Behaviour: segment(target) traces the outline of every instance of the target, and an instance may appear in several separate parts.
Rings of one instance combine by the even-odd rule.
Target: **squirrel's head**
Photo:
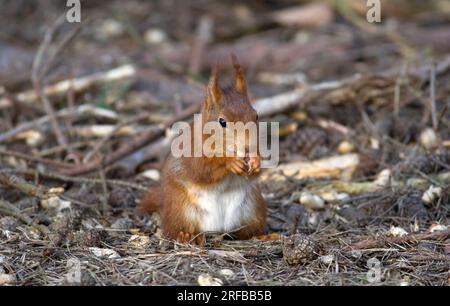
[[[213,67],[210,79],[206,89],[206,95],[202,110],[203,122],[216,122],[223,128],[224,132],[230,125],[240,123],[246,124],[250,122],[257,123],[258,119],[257,113],[250,103],[247,93],[247,86],[244,72],[237,60],[236,56],[232,53],[231,57],[234,70],[234,75],[232,85],[225,88],[221,88],[219,82],[219,74],[217,66]],[[232,150],[236,152],[236,143],[244,143],[245,149],[248,152],[249,142],[247,132],[245,135],[239,139],[234,136],[232,142],[234,146],[233,148],[228,147],[227,150]]]

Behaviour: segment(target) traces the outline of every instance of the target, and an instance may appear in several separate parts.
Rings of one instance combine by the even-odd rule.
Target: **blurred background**
[[[0,244],[0,254],[9,254],[5,278],[18,284],[62,284],[67,269],[65,260],[74,254],[91,264],[84,275],[84,284],[197,284],[199,273],[210,273],[227,284],[366,284],[367,260],[373,257],[382,258],[386,284],[448,285],[450,182],[450,0],[381,0],[381,23],[369,23],[366,18],[369,8],[365,0],[179,1],[95,0],[81,1],[81,23],[66,23],[66,0],[0,0],[0,171],[0,229],[7,242]],[[159,181],[161,165],[171,144],[168,129],[174,120],[187,120],[199,108],[212,64],[222,66],[224,84],[230,81],[230,53],[235,53],[246,71],[250,97],[262,120],[280,122],[280,167],[263,172],[260,181],[269,209],[267,231],[284,235],[307,234],[309,250],[303,258],[288,260],[289,252],[277,245],[254,242],[215,242],[223,252],[201,257],[179,255],[160,241],[157,217],[141,218],[135,214],[135,206],[147,186]],[[18,183],[17,177],[48,187],[65,187],[55,202],[44,201]],[[430,243],[414,237],[406,247],[393,250],[374,238],[403,239],[409,235],[433,235]],[[92,254],[85,247],[102,247],[120,252],[122,263],[96,260],[103,252]],[[373,249],[362,253],[348,252],[348,244],[375,239],[375,243],[358,246]],[[283,263],[307,261],[307,268],[293,271]],[[139,258],[143,253],[159,253],[160,257]],[[17,255],[27,251],[26,260],[16,260]],[[148,273],[136,266],[137,257]],[[252,253],[253,249],[261,250],[261,257]],[[303,244],[294,239],[293,246]]]
[[[204,80],[212,63],[229,64],[229,52],[235,52],[248,71],[252,92],[256,96],[267,95],[302,82],[316,82],[320,80],[331,80],[359,73],[374,73],[401,64],[404,58],[421,61],[449,52],[450,38],[449,23],[450,5],[446,0],[419,1],[405,0],[381,1],[381,23],[370,24],[366,20],[367,7],[365,1],[287,1],[151,1],[94,1],[81,1],[83,31],[57,60],[65,63],[48,75],[49,80],[79,75],[125,63],[133,63],[143,69],[152,69],[163,74],[187,75],[199,80]],[[23,85],[29,75],[34,54],[42,41],[46,30],[59,16],[67,11],[65,1],[49,0],[12,1],[2,0],[0,4],[2,29],[0,36],[1,48],[0,83],[8,88]],[[63,34],[77,24],[64,23],[58,30]]]

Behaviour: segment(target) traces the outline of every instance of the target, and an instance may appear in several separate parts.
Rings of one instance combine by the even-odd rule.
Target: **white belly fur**
[[[201,232],[229,232],[246,225],[246,221],[253,217],[256,206],[256,202],[254,189],[256,188],[256,183],[239,176],[234,175],[230,175],[216,185],[207,189],[190,190],[193,196],[198,199],[198,210],[190,212],[192,218],[199,222]]]

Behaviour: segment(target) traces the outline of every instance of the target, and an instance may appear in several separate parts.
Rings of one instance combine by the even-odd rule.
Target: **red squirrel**
[[[236,239],[248,239],[262,234],[266,223],[266,204],[255,179],[260,170],[261,156],[257,153],[249,157],[248,153],[244,158],[235,156],[209,157],[174,157],[171,153],[164,164],[160,183],[149,190],[139,204],[139,211],[146,213],[152,213],[156,211],[160,212],[163,235],[167,237],[184,243],[203,244],[206,232],[228,233]],[[247,93],[247,87],[244,72],[234,55],[232,55],[232,61],[235,73],[232,85],[226,88],[220,88],[218,70],[214,66],[211,74],[201,112],[203,123],[214,122],[221,125],[225,132],[228,122],[257,123],[258,119],[257,113],[250,103]],[[244,139],[246,144],[245,150],[248,150],[248,139]],[[223,145],[224,150],[230,148]],[[207,138],[203,135],[202,142]],[[246,133],[244,137],[249,137]]]

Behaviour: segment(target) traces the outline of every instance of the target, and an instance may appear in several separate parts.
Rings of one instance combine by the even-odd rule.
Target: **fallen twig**
[[[21,213],[20,213],[19,209],[12,204],[4,200],[0,199],[0,211],[2,211],[2,213],[5,213],[10,215],[18,219],[28,225],[32,223],[32,219],[27,216]]]
[[[212,36],[214,32],[214,25],[213,21],[211,17],[207,15],[201,17],[197,26],[196,34],[193,39],[190,59],[189,66],[189,72],[192,74],[197,74],[200,70],[201,62],[204,52],[205,48],[210,41],[212,41]]]
[[[4,200],[0,199],[0,212],[3,214],[11,216],[17,219],[27,225],[32,226],[38,230],[43,234],[48,234],[49,231],[47,227],[40,225],[33,226],[33,221],[31,218],[24,214],[16,207],[10,203]]]
[[[355,81],[361,78],[357,74],[356,76],[340,81],[329,81],[316,84],[309,86],[304,87],[274,96],[260,99],[256,100],[253,106],[260,116],[268,116],[276,114],[287,110],[295,106],[297,106],[306,95],[312,92],[322,91],[326,91],[338,88]]]
[[[100,179],[91,178],[83,177],[77,177],[64,175],[48,171],[32,170],[8,169],[1,169],[0,173],[14,173],[26,175],[32,175],[37,174],[41,177],[58,180],[66,182],[84,183],[97,184],[101,184],[104,182]],[[114,185],[131,188],[139,190],[147,190],[148,188],[140,185],[129,182],[118,180],[110,179],[106,179],[106,183],[109,185]]]
[[[99,152],[102,147],[114,136],[121,133],[119,132],[130,123],[134,123],[149,117],[151,113],[145,112],[144,113],[140,113],[128,119],[121,122],[117,125],[109,132],[96,144],[92,150],[85,155],[84,162],[88,161]]]
[[[58,18],[50,28],[46,32],[44,40],[40,46],[37,53],[32,66],[31,78],[35,93],[39,98],[43,104],[45,110],[49,117],[52,128],[57,140],[60,145],[67,145],[67,140],[62,132],[56,117],[53,107],[48,99],[46,95],[42,90],[42,77],[44,76],[41,71],[42,60],[53,38],[54,33],[59,26],[64,22],[64,17],[63,15]],[[55,53],[52,59],[56,57]]]
[[[417,189],[427,189],[431,184],[440,185],[447,185],[450,181],[450,172],[444,172],[436,175],[433,175],[426,178],[411,178],[404,181],[398,181],[388,175],[385,177],[379,174],[378,178],[372,181],[354,182],[338,181],[334,181],[329,184],[321,185],[316,187],[314,186],[308,190],[312,191],[314,194],[321,195],[328,194],[331,192],[345,193],[351,195],[358,195],[366,193],[371,193],[382,190],[387,187],[390,187],[399,189],[407,187]]]
[[[400,51],[405,58],[412,58],[416,56],[417,52],[411,45],[408,40],[398,33],[392,29],[385,27],[377,27],[356,15],[350,8],[348,2],[344,1],[336,1],[335,4],[336,9],[340,12],[341,15],[361,30],[371,34],[381,34],[399,46]]]
[[[44,78],[45,76],[52,67],[52,65],[54,62],[58,54],[61,53],[80,32],[83,26],[89,23],[90,19],[89,18],[82,23],[80,23],[73,28],[61,41],[54,49],[54,50],[50,55],[44,65],[41,66],[38,77],[40,78]]]
[[[358,154],[348,154],[344,155],[340,155],[322,159],[309,162],[297,162],[281,165],[274,169],[270,169],[267,173],[263,173],[261,177],[265,178],[267,174],[273,174],[281,171],[284,175],[292,178],[301,179],[309,177],[325,177],[338,178],[345,172],[353,172],[360,163],[360,159]]]
[[[431,232],[415,234],[410,234],[405,236],[399,237],[383,237],[372,239],[367,240],[353,244],[350,247],[353,249],[359,249],[378,248],[383,247],[388,244],[408,244],[417,243],[424,240],[442,240],[447,239],[450,235],[450,229],[446,229],[446,230]]]
[[[135,126],[123,124],[115,125],[110,125],[104,124],[102,125],[78,125],[73,127],[73,133],[81,137],[86,138],[95,138],[110,139],[114,137],[119,137],[135,135],[145,130],[144,126]],[[106,144],[102,141],[101,141],[102,145]]]
[[[7,172],[1,171],[0,174],[0,184],[9,187],[17,189],[30,196],[35,197],[42,199],[46,199],[57,196],[65,191],[62,187],[57,188],[52,188],[48,189],[42,186],[37,186],[28,182],[21,178]]]
[[[432,63],[430,71],[430,103],[431,115],[432,123],[434,131],[437,131],[438,127],[437,113],[436,104],[436,67],[434,63]]]
[[[165,130],[168,126],[165,125],[152,128],[135,138],[131,141],[123,145],[118,149],[114,152],[106,156],[105,158],[93,160],[84,164],[78,165],[68,169],[61,169],[61,173],[68,175],[76,175],[89,173],[112,164],[117,161],[131,153],[141,148],[154,140],[159,137],[163,135]]]
[[[283,112],[301,104],[304,98],[308,95],[315,92],[326,92],[340,88],[344,86],[352,84],[362,78],[359,74],[352,77],[338,81],[328,81],[315,84],[297,89],[284,93],[270,97],[256,100],[253,105],[260,116],[268,116]],[[405,76],[405,77],[409,76],[416,77],[422,80],[428,80],[429,78],[430,64],[426,64],[410,70]],[[439,65],[434,70],[434,75],[436,76],[446,72],[450,67],[450,55],[441,60]],[[375,73],[373,77],[377,76],[393,78],[399,74],[399,69],[396,67],[379,73]]]
[[[157,158],[159,162],[164,159],[170,150],[170,145],[173,137],[164,137],[159,140],[146,147],[136,151],[131,154],[127,157],[118,162],[108,170],[108,173],[113,173],[120,177],[127,177],[134,174],[136,170],[139,165],[152,159]]]
[[[95,116],[108,118],[111,119],[118,119],[118,114],[112,111],[96,107],[88,104],[78,105],[75,109],[63,109],[59,111],[54,115],[59,118],[63,118],[76,115],[78,116],[86,114],[91,114]],[[27,130],[39,127],[45,124],[50,121],[50,117],[51,116],[47,115],[33,121],[26,122],[12,129],[7,131],[0,135],[0,143],[8,140],[20,133]]]
[[[13,151],[5,150],[0,149],[0,155],[12,156],[29,161],[37,163],[45,164],[61,168],[67,168],[72,166],[72,165],[62,162],[57,161],[55,160],[38,157],[33,156],[29,154],[22,153]]]
[[[200,104],[194,104],[183,112],[173,118],[168,120],[164,123],[151,128],[131,141],[121,146],[114,152],[102,159],[98,159],[81,165],[77,165],[70,169],[62,169],[61,173],[68,175],[78,175],[88,173],[110,165],[135,151],[143,147],[164,134],[165,130],[171,126],[175,122],[191,116],[200,109]]]
[[[92,86],[119,80],[130,78],[136,75],[136,69],[131,65],[124,65],[104,72],[93,73],[94,74],[73,79],[66,80],[58,82],[55,84],[43,87],[42,91],[47,97],[51,97],[66,93],[69,89],[76,93],[83,91]],[[15,97],[19,102],[30,103],[37,101],[39,97],[34,90],[30,90],[17,94]],[[3,103],[9,103],[8,101],[4,101],[0,98],[0,105]]]

